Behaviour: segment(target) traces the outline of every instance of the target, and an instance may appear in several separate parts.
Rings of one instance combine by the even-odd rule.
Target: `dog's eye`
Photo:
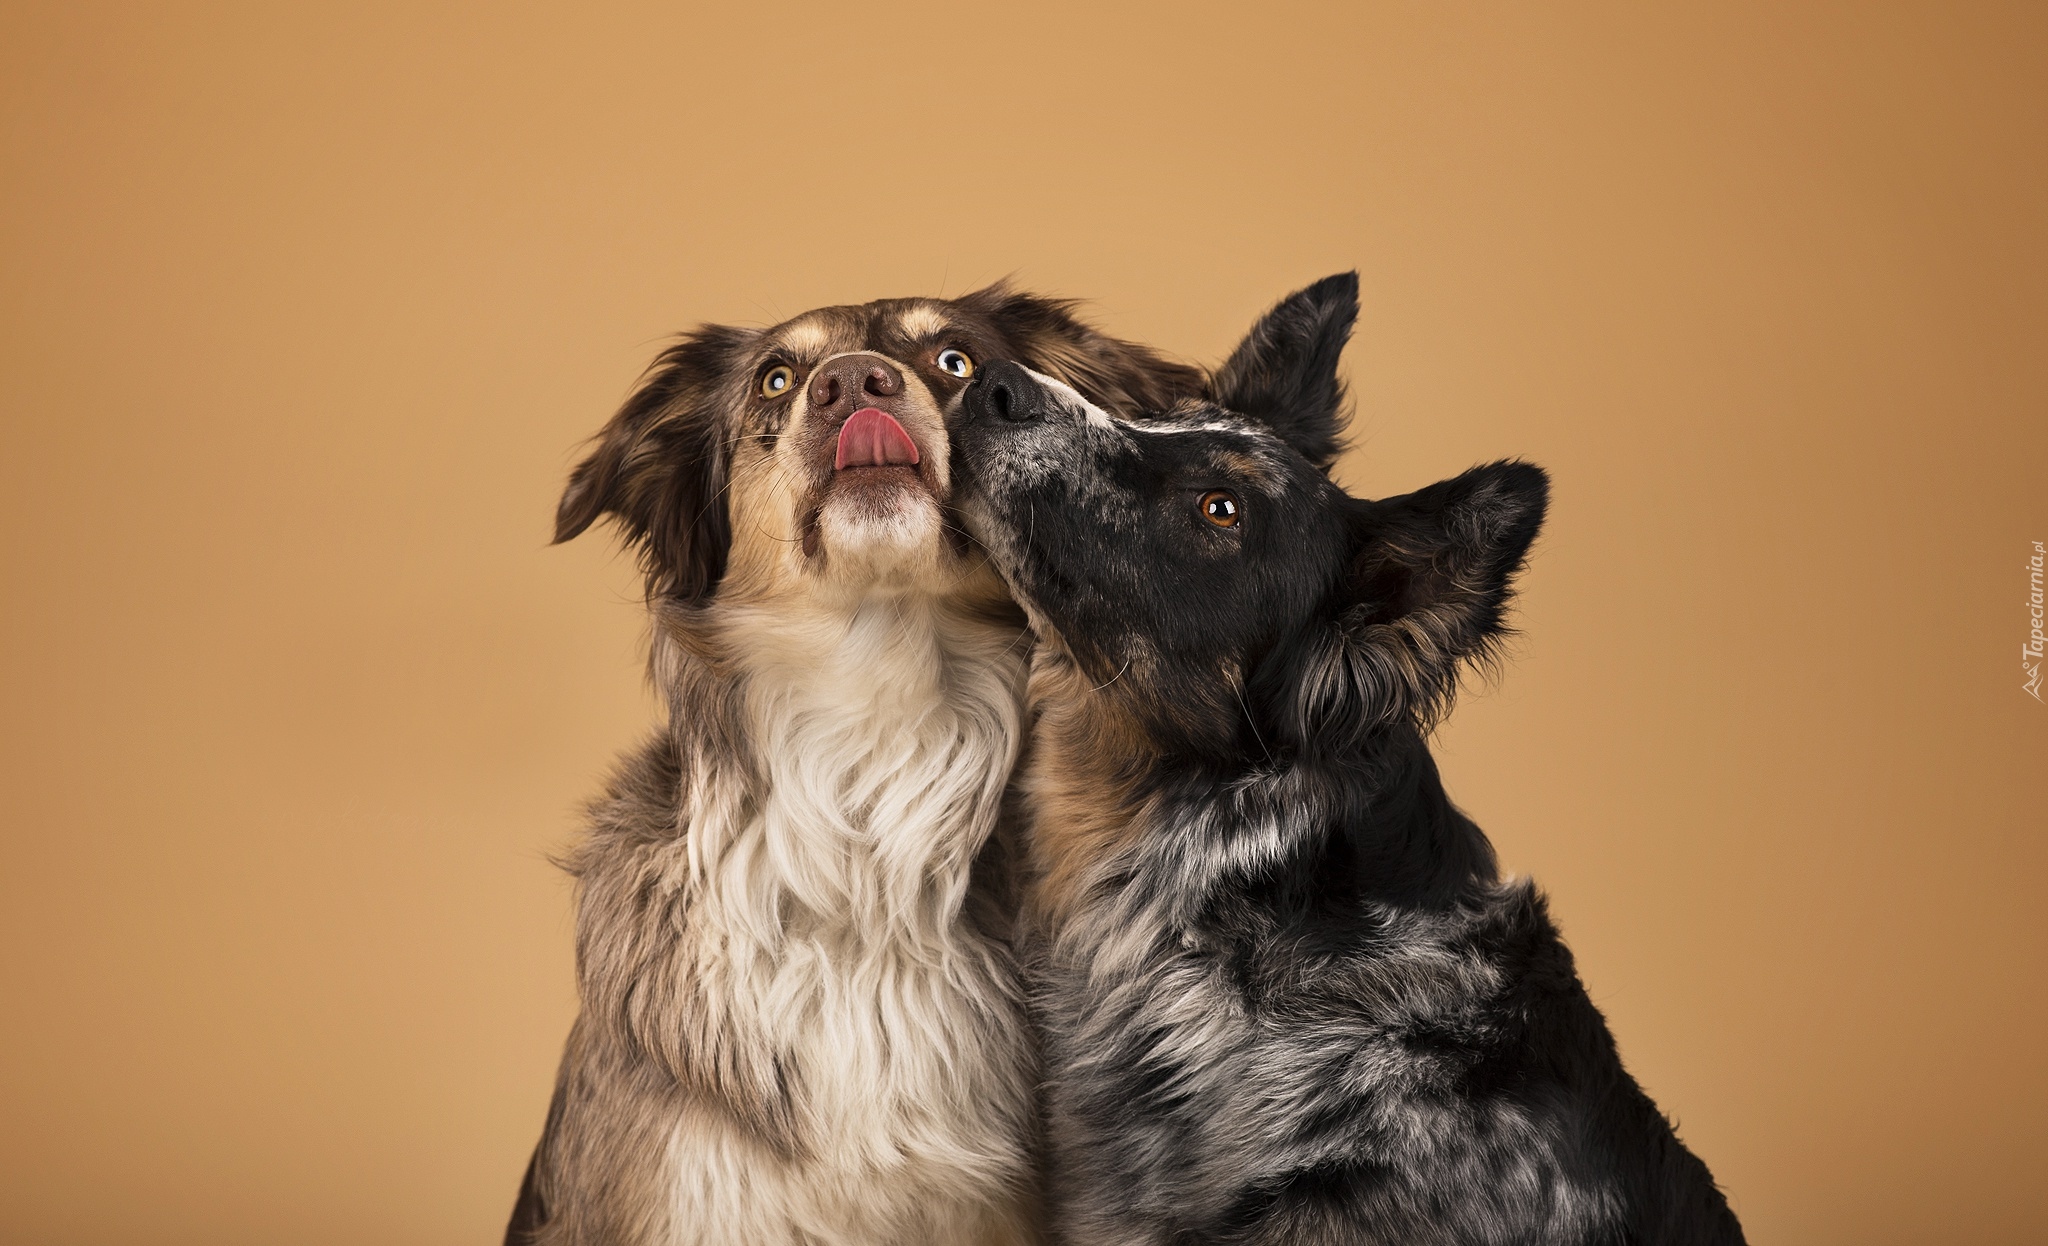
[[[1216,490],[1205,493],[1199,500],[1199,510],[1208,523],[1220,528],[1233,528],[1240,523],[1240,505],[1235,495],[1227,491]]]
[[[962,379],[970,378],[974,372],[974,361],[961,350],[949,348],[940,352],[936,357],[936,366],[941,370]]]
[[[794,384],[795,375],[792,369],[785,365],[778,365],[763,375],[759,388],[761,395],[767,398],[776,398],[789,393]]]

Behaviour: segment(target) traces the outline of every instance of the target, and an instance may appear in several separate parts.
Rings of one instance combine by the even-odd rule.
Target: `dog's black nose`
[[[989,416],[1013,423],[1023,423],[1044,419],[1053,408],[1053,395],[1034,376],[1021,366],[1004,359],[985,362],[962,399],[969,417]]]

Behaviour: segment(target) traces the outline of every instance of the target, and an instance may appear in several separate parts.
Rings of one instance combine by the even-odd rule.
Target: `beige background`
[[[2048,101],[2042,9],[1757,6],[1684,16],[1615,6],[884,7],[845,4],[562,14],[524,11],[5,8],[0,340],[0,779],[6,840],[0,879],[0,1239],[26,1243],[489,1243],[501,1228],[572,1011],[568,886],[549,864],[612,755],[646,728],[633,572],[600,538],[548,549],[550,511],[572,456],[669,332],[709,317],[764,322],[824,303],[962,290],[1013,271],[1031,288],[1090,297],[1103,325],[1212,363],[1273,298],[1331,270],[1359,268],[1367,304],[1349,360],[1361,448],[1341,469],[1362,490],[1396,492],[1514,453],[1555,473],[1556,510],[1526,585],[1523,639],[1499,689],[1467,699],[1440,741],[1450,784],[1517,868],[1543,880],[1631,1066],[1721,1178],[1758,1243],[2048,1242],[2048,1074],[2042,1059],[2047,711],[2019,690],[2029,542],[2048,539]]]

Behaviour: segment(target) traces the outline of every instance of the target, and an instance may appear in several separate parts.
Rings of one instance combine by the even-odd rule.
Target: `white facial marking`
[[[1180,420],[1168,417],[1137,421],[1118,421],[1123,427],[1133,432],[1156,435],[1214,433],[1241,436],[1248,436],[1250,432],[1244,424],[1218,421]]]
[[[1116,424],[1107,413],[1098,408],[1072,387],[1054,378],[1025,367],[1026,372],[1040,383],[1060,396],[1072,407],[1082,412],[1087,422],[1099,428],[1110,429]]]

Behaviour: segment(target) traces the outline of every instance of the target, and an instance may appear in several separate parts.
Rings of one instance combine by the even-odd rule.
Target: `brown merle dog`
[[[1002,797],[1022,735],[1023,622],[985,557],[956,523],[948,425],[979,359],[1016,358],[1113,407],[1162,407],[1201,389],[1201,373],[1090,329],[1062,303],[994,287],[953,300],[903,299],[815,311],[766,330],[704,326],[664,352],[573,474],[558,511],[558,541],[609,516],[644,564],[652,632],[651,676],[667,703],[666,721],[619,766],[575,855],[580,1014],[507,1240],[518,1243],[911,1246],[1034,1241],[1034,1061],[1005,938],[1011,926],[992,861]]]

